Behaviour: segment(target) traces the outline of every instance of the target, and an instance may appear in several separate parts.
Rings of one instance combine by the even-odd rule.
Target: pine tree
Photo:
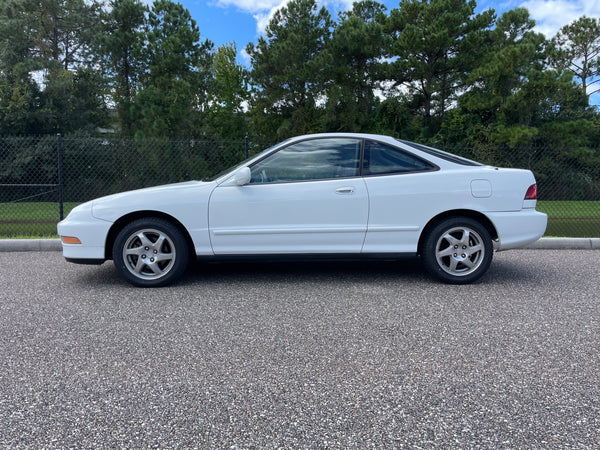
[[[254,117],[254,123],[263,139],[274,140],[319,130],[324,109],[317,104],[323,100],[325,84],[327,80],[323,71],[326,58],[324,51],[330,38],[330,30],[333,24],[328,12],[324,7],[317,11],[316,0],[293,0],[276,12],[266,29],[266,37],[260,37],[257,44],[250,43],[247,47],[247,52],[251,58],[251,79],[255,88],[252,108]]]
[[[580,80],[582,93],[585,98],[589,103],[589,95],[600,91],[597,85],[600,81],[600,19],[583,16],[575,21],[561,28],[553,41],[556,46],[554,57],[557,67],[569,70],[572,74]]]
[[[166,0],[156,0],[149,14],[146,36],[146,44],[142,51],[142,55],[147,67],[136,100],[136,114],[139,119],[136,124],[138,136],[168,138],[194,136],[200,128],[198,115],[205,106],[213,44],[208,39],[200,44],[200,30],[188,11],[181,4]]]

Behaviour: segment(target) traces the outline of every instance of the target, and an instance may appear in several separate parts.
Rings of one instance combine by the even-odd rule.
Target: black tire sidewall
[[[423,245],[421,254],[422,260],[426,270],[434,277],[446,283],[453,284],[466,284],[475,282],[483,276],[489,268],[493,257],[493,246],[490,234],[486,228],[479,222],[473,219],[466,217],[452,217],[443,220],[433,227],[426,236]],[[455,276],[448,273],[440,266],[436,258],[436,246],[439,238],[449,230],[458,227],[465,227],[470,228],[479,234],[482,240],[485,252],[480,266],[473,272],[467,275],[461,276]]]
[[[167,220],[160,218],[149,217],[135,220],[121,229],[116,238],[113,247],[113,261],[119,275],[128,282],[139,287],[159,287],[167,285],[178,279],[186,270],[189,260],[190,249],[184,235],[178,227]],[[161,277],[153,280],[148,280],[137,277],[129,271],[124,260],[122,254],[123,248],[128,238],[135,232],[147,228],[155,229],[163,233],[171,239],[176,251],[176,256],[174,264],[170,271]]]

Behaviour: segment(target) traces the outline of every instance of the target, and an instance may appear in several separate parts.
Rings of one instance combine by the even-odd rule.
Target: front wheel
[[[184,235],[179,229],[169,221],[159,218],[147,218],[133,221],[122,229],[117,236],[113,248],[113,258],[116,269],[123,278],[135,286],[144,287],[158,287],[171,283],[181,276],[187,267],[189,259],[189,247]]]
[[[422,248],[422,257],[426,270],[435,277],[447,283],[456,284],[465,284],[473,282],[480,278],[488,269],[492,260],[493,246],[490,234],[485,227],[475,220],[464,217],[453,217],[442,221],[431,229],[426,236]]]

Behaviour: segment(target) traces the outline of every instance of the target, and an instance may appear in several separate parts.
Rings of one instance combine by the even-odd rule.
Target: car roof
[[[362,133],[340,132],[329,132],[327,133],[319,133],[302,135],[293,137],[288,140],[288,142],[308,139],[321,138],[341,137],[350,138],[368,139],[384,141],[393,142],[399,142],[394,138],[389,136],[376,134]]]

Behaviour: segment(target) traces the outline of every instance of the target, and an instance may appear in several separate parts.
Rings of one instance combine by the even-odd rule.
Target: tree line
[[[4,0],[0,6],[0,134],[97,133],[100,128],[124,137],[180,139],[201,138],[237,140],[249,135],[254,140],[273,142],[298,134],[333,131],[382,133],[416,141],[451,146],[539,146],[561,144],[585,149],[600,140],[600,115],[596,108],[590,106],[589,95],[598,89],[600,70],[600,20],[584,16],[565,26],[551,39],[535,31],[535,22],[526,8],[516,8],[498,15],[491,9],[476,14],[476,0],[403,0],[391,11],[376,1],[362,0],[335,18],[313,0],[293,0],[275,13],[262,36],[244,48],[251,61],[248,68],[235,61],[238,51],[235,42],[217,48],[202,33],[187,9],[173,0],[157,0],[149,7],[138,0]],[[576,156],[597,163],[596,150]]]

